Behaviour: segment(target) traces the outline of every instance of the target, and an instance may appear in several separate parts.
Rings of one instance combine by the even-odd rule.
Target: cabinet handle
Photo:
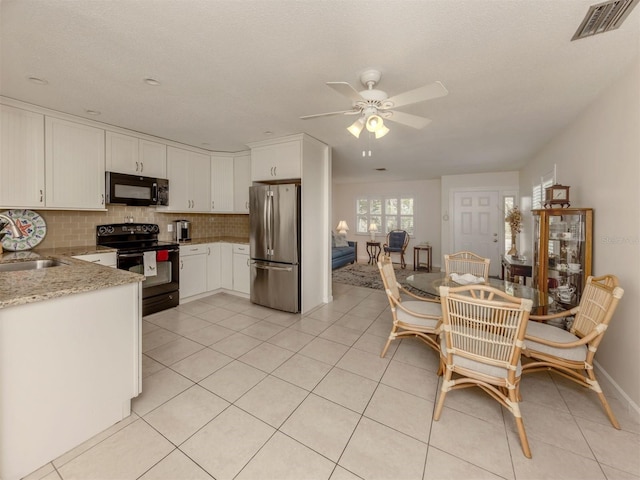
[[[182,270],[184,266],[183,261],[184,260],[180,260],[180,269]]]
[[[139,162],[136,161],[135,164],[136,162],[136,172],[140,171],[139,170]]]
[[[277,166],[273,168],[274,174],[274,176],[277,176]]]
[[[43,202],[43,190],[41,189],[39,190],[40,194],[40,202]]]
[[[105,201],[104,194],[102,194],[101,197],[101,204],[104,205]]]
[[[142,174],[144,167],[143,162],[140,162],[140,171]]]
[[[215,203],[216,202],[212,201],[212,209],[215,209]]]
[[[208,256],[209,255],[211,255],[211,252],[210,247],[207,247]]]

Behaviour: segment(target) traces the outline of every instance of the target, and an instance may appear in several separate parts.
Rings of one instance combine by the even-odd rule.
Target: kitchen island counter
[[[90,253],[101,253],[113,250],[101,248],[99,252],[96,247],[78,247],[52,250],[51,249],[14,252],[5,252],[0,255],[0,264],[42,259],[60,260],[64,265],[35,270],[28,270],[0,273],[0,309],[79,293],[92,291],[110,287],[143,281],[145,276],[96,264],[73,258],[70,255],[80,255]]]

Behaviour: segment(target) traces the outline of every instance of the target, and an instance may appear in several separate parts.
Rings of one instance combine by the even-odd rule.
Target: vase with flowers
[[[516,246],[517,234],[521,232],[522,224],[522,216],[518,206],[515,206],[508,210],[506,215],[505,220],[509,225],[511,232],[511,247],[507,254],[513,256],[517,256],[517,248]]]

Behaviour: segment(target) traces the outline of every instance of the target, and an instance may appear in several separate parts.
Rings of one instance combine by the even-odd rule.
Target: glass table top
[[[488,284],[515,297],[528,299],[532,300],[534,309],[551,305],[554,300],[545,293],[534,288],[500,279],[490,278]],[[412,287],[435,297],[439,297],[439,286],[445,286],[456,287],[461,285],[447,278],[444,272],[414,274],[406,278],[406,282]]]

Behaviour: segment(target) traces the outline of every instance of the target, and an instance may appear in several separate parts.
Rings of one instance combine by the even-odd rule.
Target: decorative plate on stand
[[[0,213],[13,219],[22,234],[22,238],[13,238],[10,228],[6,228],[7,235],[2,240],[2,246],[4,250],[11,251],[15,251],[28,250],[38,245],[45,237],[47,229],[45,221],[40,215],[33,211],[16,209],[14,210],[8,210]]]

